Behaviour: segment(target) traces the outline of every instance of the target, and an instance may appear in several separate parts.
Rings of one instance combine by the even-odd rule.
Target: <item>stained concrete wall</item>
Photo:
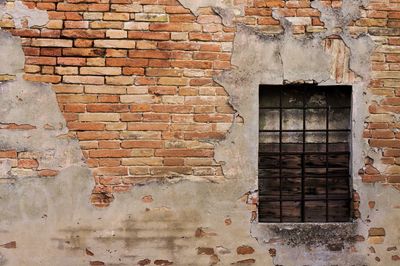
[[[0,56],[6,64],[0,65],[0,72],[12,80],[0,83],[0,124],[31,125],[29,130],[0,130],[0,146],[2,150],[15,149],[20,152],[34,153],[41,167],[58,171],[55,176],[40,177],[31,171],[11,172],[13,160],[2,160],[0,170],[0,207],[1,211],[0,228],[0,265],[171,265],[330,265],[397,265],[393,258],[398,252],[400,230],[398,226],[400,199],[399,191],[389,185],[363,183],[358,173],[365,165],[365,157],[374,158],[376,168],[382,171],[385,166],[379,164],[379,153],[370,147],[362,137],[365,122],[369,119],[367,104],[377,100],[367,89],[371,78],[370,57],[375,44],[369,35],[353,36],[344,30],[340,35],[341,40],[349,50],[349,71],[355,72],[356,79],[339,82],[331,76],[333,55],[324,49],[323,42],[337,26],[344,27],[359,16],[359,11],[365,3],[361,1],[345,1],[345,8],[333,13],[315,1],[312,6],[320,10],[328,31],[302,38],[292,35],[289,22],[277,14],[284,32],[273,36],[264,34],[251,27],[238,25],[234,43],[232,63],[235,67],[214,78],[225,88],[240,119],[232,124],[226,139],[217,144],[215,158],[222,166],[226,181],[221,183],[199,182],[184,179],[173,182],[155,182],[135,187],[131,192],[115,195],[115,200],[108,208],[98,209],[91,205],[89,199],[94,183],[76,140],[70,138],[54,93],[49,85],[24,81],[22,77],[24,61],[20,39],[2,31],[0,37]],[[352,173],[354,190],[358,192],[360,218],[350,224],[259,224],[255,215],[257,198],[257,163],[258,115],[258,89],[260,84],[281,84],[294,82],[316,82],[322,85],[345,84],[353,86],[353,106]],[[232,14],[240,15],[241,8],[228,1],[181,1],[182,5],[196,12],[200,6],[213,6],[230,24]],[[12,18],[28,17],[31,26],[43,24],[44,13],[24,8],[8,10],[2,7],[0,13],[14,14]],[[384,228],[386,234],[373,235],[367,240],[370,228]]]

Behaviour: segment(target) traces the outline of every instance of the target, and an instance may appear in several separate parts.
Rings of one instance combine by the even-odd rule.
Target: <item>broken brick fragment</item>
[[[214,254],[214,250],[213,248],[203,247],[198,247],[197,250],[197,254],[200,255],[212,255]]]
[[[1,247],[8,249],[15,249],[16,247],[16,241],[12,241],[5,244],[1,245],[0,246]]]
[[[239,246],[237,249],[237,254],[242,255],[244,255],[253,254],[255,250],[250,246],[242,245],[244,246]]]

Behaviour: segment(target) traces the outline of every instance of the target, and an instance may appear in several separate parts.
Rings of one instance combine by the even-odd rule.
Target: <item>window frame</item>
[[[352,131],[353,133],[352,123],[353,101],[352,103],[353,91],[352,85],[337,85],[319,86],[315,84],[289,84],[287,85],[260,85],[258,95],[259,96],[258,103],[259,119],[262,108],[260,106],[261,100],[261,91],[269,88],[276,87],[280,89],[279,108],[274,107],[279,110],[279,167],[280,171],[279,178],[280,186],[279,206],[280,210],[279,213],[280,221],[268,221],[262,218],[261,217],[261,202],[260,179],[259,172],[260,168],[258,159],[257,170],[257,176],[259,197],[258,212],[258,221],[261,223],[312,223],[345,223],[352,222],[354,209],[353,204],[353,196],[352,161]],[[326,164],[326,172],[325,176],[326,188],[325,198],[326,204],[326,217],[325,221],[306,221],[305,216],[305,201],[306,203],[304,188],[305,183],[304,170],[305,166],[302,160],[301,193],[301,200],[300,204],[301,212],[301,221],[284,221],[282,217],[282,165],[281,167],[282,159],[281,160],[282,152],[282,110],[287,108],[282,107],[282,92],[284,88],[295,87],[304,90],[310,88],[324,90],[326,101],[326,107],[317,107],[326,110],[326,127],[324,131],[326,132],[326,148],[325,152]],[[349,105],[342,108],[349,110],[347,115],[349,120],[348,131],[348,164],[347,162],[348,173],[347,186],[348,194],[345,199],[338,199],[347,201],[346,205],[348,209],[345,220],[329,220],[329,201],[333,201],[329,198],[328,187],[328,180],[331,178],[328,172],[329,150],[329,134],[335,130],[329,130],[329,119],[331,107],[328,102],[328,96],[327,92],[329,88],[338,89],[344,89],[348,90]],[[302,158],[305,156],[305,152],[304,148],[306,144],[305,138],[308,131],[306,129],[306,117],[305,113],[307,109],[305,99],[305,93],[303,93],[303,103],[301,107],[289,107],[286,109],[303,109],[303,115],[302,140],[303,150],[301,154]],[[258,128],[259,132],[258,141],[258,146],[260,150],[260,120],[258,120]],[[258,150],[257,156],[260,157],[260,151]],[[309,109],[318,109],[315,107],[309,107]],[[334,109],[338,109],[338,107],[333,107]],[[337,130],[341,132],[345,130]]]

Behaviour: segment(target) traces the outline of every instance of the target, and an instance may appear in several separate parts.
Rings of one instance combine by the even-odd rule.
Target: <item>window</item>
[[[259,161],[258,165],[259,197],[259,222],[350,222],[351,204],[350,148],[351,130],[351,86],[332,86],[298,85],[277,86],[261,85],[259,92]]]

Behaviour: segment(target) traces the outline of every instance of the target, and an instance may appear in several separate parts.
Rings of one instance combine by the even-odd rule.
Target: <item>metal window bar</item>
[[[339,144],[330,139],[330,133],[351,133],[351,129],[336,129],[330,127],[330,110],[348,110],[346,119],[350,119],[350,106],[331,106],[328,100],[331,95],[328,87],[317,87],[324,93],[326,102],[325,106],[307,106],[307,95],[303,93],[301,107],[288,107],[282,105],[283,90],[287,86],[282,86],[279,90],[279,106],[273,107],[260,106],[260,110],[266,109],[279,111],[279,130],[267,130],[260,128],[260,133],[279,133],[279,143],[274,143],[270,145],[278,145],[278,151],[266,150],[261,146],[269,144],[260,143],[259,158],[259,182],[265,183],[279,179],[278,193],[265,185],[260,185],[259,192],[260,197],[259,204],[259,222],[345,222],[350,220],[351,206],[351,177],[349,173],[350,167],[349,162],[350,158],[349,143],[344,151],[331,150],[330,146]],[[302,110],[302,129],[291,130],[283,129],[283,111],[291,109]],[[307,110],[318,110],[325,111],[325,129],[307,129]],[[325,151],[315,151],[311,152],[306,150],[307,141],[306,137],[308,133],[325,133]],[[295,143],[302,146],[301,151],[283,151],[283,133],[302,133],[302,142]],[[312,179],[317,180],[324,179],[324,195],[308,195],[306,189],[306,181]],[[286,175],[282,171],[296,170],[298,166],[290,167],[286,161],[289,156],[296,156],[300,158],[301,174]],[[296,180],[300,178],[300,196],[290,195],[290,188],[285,187],[291,179]],[[325,172],[323,176],[317,172],[322,166],[311,164],[309,156],[323,156]],[[344,189],[334,183],[345,181],[345,190],[349,192],[345,195],[332,193],[336,189]],[[324,218],[313,216],[309,209],[313,207],[315,213],[319,204],[325,206],[319,210],[324,213]],[[315,169],[316,173],[311,174],[307,170]],[[302,86],[306,93],[310,86]],[[294,208],[296,214],[287,214]],[[270,172],[278,170],[278,176]],[[260,92],[268,88],[260,87]],[[323,187],[310,188],[317,190]],[[296,207],[298,203],[298,214]],[[314,206],[310,203],[314,202]]]
[[[305,220],[305,192],[304,194],[305,188],[305,155],[306,147],[305,148],[306,139],[306,96],[304,92],[302,95],[302,105],[303,109],[302,112],[303,124],[303,128],[302,135],[303,133],[302,147],[302,151],[301,160],[302,166],[301,185],[301,221],[304,222]]]
[[[282,202],[282,126],[282,116],[283,116],[282,112],[283,112],[281,108],[280,108],[279,113],[279,158],[279,185],[280,189],[279,193],[280,205],[279,203],[280,211],[280,220],[281,224],[283,222],[283,218],[282,211],[283,211]],[[282,89],[279,94],[279,106],[281,107],[282,105]]]
[[[326,141],[325,145],[326,155],[326,177],[325,175],[326,180],[325,181],[326,185],[325,189],[326,205],[326,222],[329,222],[329,203],[328,205],[329,199],[329,195],[328,197],[329,189],[328,173],[329,167],[329,156],[328,158],[329,150],[329,110],[330,112],[328,101],[328,96],[329,96],[326,90],[324,91],[326,102]]]

